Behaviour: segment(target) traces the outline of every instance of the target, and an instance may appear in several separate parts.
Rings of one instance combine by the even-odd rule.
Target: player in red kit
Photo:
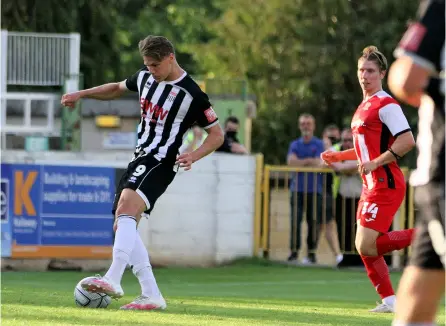
[[[382,90],[382,82],[387,70],[387,61],[384,55],[374,46],[364,48],[362,55],[358,60],[358,79],[363,91],[363,100],[354,114],[351,125],[354,141],[354,149],[338,152],[326,151],[320,155],[326,164],[347,160],[359,160],[358,168],[363,180],[363,188],[357,211],[358,226],[355,241],[356,248],[361,256],[367,271],[368,276],[376,290],[382,299],[382,303],[370,311],[383,313],[394,311],[395,303],[395,297],[389,275],[388,267],[384,259],[383,255],[392,251],[402,249],[410,245],[414,229],[388,232],[392,224],[393,219],[403,200],[406,192],[405,178],[397,163],[401,158],[415,146],[415,141],[407,120],[396,100]]]

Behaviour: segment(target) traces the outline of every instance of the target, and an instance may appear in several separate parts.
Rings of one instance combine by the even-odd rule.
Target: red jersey
[[[367,100],[362,102],[358,107],[353,117],[351,125],[354,142],[354,146],[358,160],[362,163],[370,161],[378,157],[388,149],[399,135],[410,130],[410,126],[397,101],[384,91],[379,91]],[[374,171],[366,175],[362,175],[363,183],[368,190],[372,190],[382,188],[393,189],[405,187],[405,179],[401,170],[395,161],[384,166],[379,167]]]

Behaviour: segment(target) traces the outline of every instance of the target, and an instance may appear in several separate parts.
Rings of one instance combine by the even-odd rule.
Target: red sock
[[[395,294],[390,280],[388,267],[385,261],[383,256],[378,256],[374,257],[370,256],[364,256],[360,255],[363,261],[369,278],[371,282],[382,299]]]
[[[415,229],[411,228],[413,229],[409,229],[389,232],[378,237],[376,241],[376,246],[379,257],[380,256],[392,251],[404,249],[410,245],[412,241],[414,232]]]

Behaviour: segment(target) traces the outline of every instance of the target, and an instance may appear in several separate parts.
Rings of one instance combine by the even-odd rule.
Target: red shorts
[[[364,227],[372,229],[382,233],[387,233],[391,226],[394,218],[404,199],[406,192],[406,188],[392,189],[383,188],[370,191],[364,189],[357,207],[357,220],[360,220],[360,225]]]

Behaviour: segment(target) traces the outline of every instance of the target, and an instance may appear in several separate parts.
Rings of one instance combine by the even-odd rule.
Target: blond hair
[[[138,45],[141,56],[144,56],[152,58],[158,61],[160,61],[166,57],[170,54],[175,54],[174,46],[168,39],[162,36],[156,36],[150,35],[140,41]]]
[[[376,46],[372,45],[365,47],[362,52],[362,55],[357,59],[359,60],[364,59],[366,60],[375,62],[379,68],[380,71],[386,71],[388,67],[387,60],[385,56],[380,52]]]

